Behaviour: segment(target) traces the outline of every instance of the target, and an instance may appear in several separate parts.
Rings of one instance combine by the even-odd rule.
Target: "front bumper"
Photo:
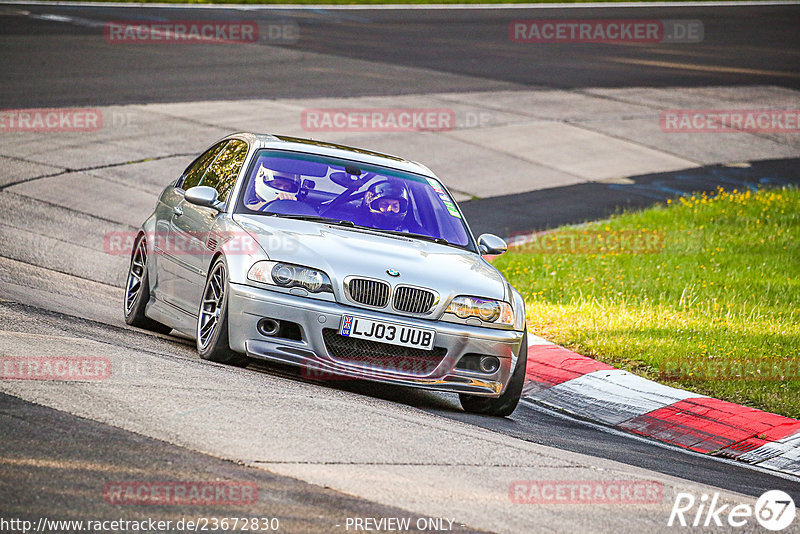
[[[515,367],[523,333],[511,330],[502,330],[420,319],[415,317],[396,315],[258,288],[231,282],[228,300],[229,341],[232,349],[254,358],[260,358],[301,366],[308,370],[307,377],[312,378],[349,377],[443,391],[489,396],[499,396],[506,386]],[[444,348],[445,353],[423,370],[415,366],[370,364],[334,357],[325,342],[322,330],[331,329],[338,331],[343,314],[398,323],[435,330],[435,346],[440,354]],[[300,326],[301,341],[272,336],[266,336],[259,332],[257,324],[263,318],[294,322]],[[493,374],[456,367],[460,359],[467,354],[494,356],[500,361],[499,367]]]

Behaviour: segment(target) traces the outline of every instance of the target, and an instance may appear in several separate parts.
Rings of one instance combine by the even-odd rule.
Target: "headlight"
[[[452,300],[445,313],[451,313],[462,319],[466,319],[470,317],[475,317],[485,322],[497,324],[510,325],[514,325],[514,315],[510,304],[502,301],[465,296],[458,296]]]
[[[308,267],[285,263],[269,261],[259,261],[249,269],[247,279],[266,284],[287,288],[300,287],[312,293],[333,292],[329,277],[324,272]]]

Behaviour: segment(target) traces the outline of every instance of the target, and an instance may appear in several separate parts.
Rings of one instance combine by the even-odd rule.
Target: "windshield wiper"
[[[389,230],[375,229],[378,231],[384,233],[429,241],[439,244],[455,246],[459,246],[449,242],[443,238],[430,236],[425,234],[421,234],[398,231],[393,230]]]
[[[265,215],[276,217],[315,222],[319,222],[341,226],[353,227],[357,226],[352,221],[326,217],[310,215],[282,214],[276,213],[268,213]]]

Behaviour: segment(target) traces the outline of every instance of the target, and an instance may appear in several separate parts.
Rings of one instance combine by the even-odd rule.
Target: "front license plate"
[[[376,321],[344,314],[339,332],[342,336],[350,337],[427,350],[431,350],[434,346],[435,330],[423,329],[400,324],[381,321]]]

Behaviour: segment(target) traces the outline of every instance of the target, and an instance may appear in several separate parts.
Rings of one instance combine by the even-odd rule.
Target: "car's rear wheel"
[[[478,414],[504,417],[513,413],[521,397],[525,379],[527,360],[527,331],[523,336],[517,360],[517,365],[505,390],[499,397],[493,398],[464,394],[460,394],[460,403],[465,411]]]
[[[147,260],[147,246],[144,235],[140,235],[135,242],[132,253],[126,285],[124,301],[125,322],[130,325],[164,334],[169,333],[173,328],[146,317],[145,310],[150,299]]]
[[[198,315],[197,328],[197,350],[202,359],[242,367],[246,366],[249,361],[246,357],[231,350],[229,345],[227,311],[228,295],[228,281],[227,268],[223,258],[219,257],[212,265],[205,285]]]

